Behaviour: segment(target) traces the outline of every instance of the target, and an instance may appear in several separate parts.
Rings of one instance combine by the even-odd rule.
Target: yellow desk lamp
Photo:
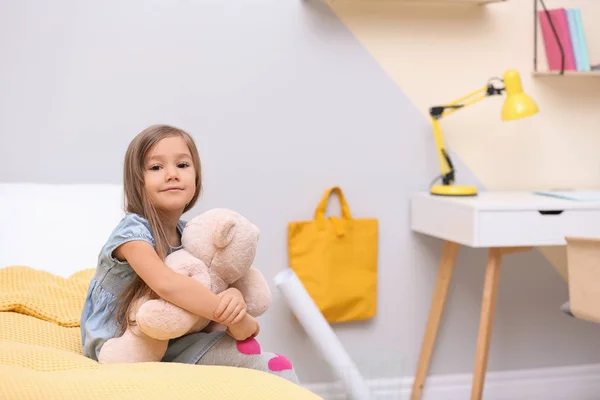
[[[438,151],[438,155],[441,169],[441,176],[435,180],[442,179],[442,184],[433,184],[430,189],[430,194],[444,196],[476,196],[478,192],[475,186],[454,185],[455,171],[449,155],[445,148],[440,126],[439,119],[491,96],[500,95],[506,92],[507,97],[502,108],[501,117],[503,121],[514,120],[534,115],[539,111],[537,106],[533,100],[523,92],[521,80],[517,71],[509,70],[504,73],[503,78],[491,78],[486,86],[446,105],[430,107],[430,113],[436,147]],[[501,81],[499,86],[494,86],[493,81]]]

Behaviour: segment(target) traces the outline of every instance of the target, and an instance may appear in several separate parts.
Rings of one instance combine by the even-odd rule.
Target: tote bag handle
[[[339,187],[333,187],[326,190],[315,211],[314,218],[317,220],[321,220],[325,219],[325,215],[326,207],[330,196],[334,191],[338,196],[340,201],[342,217],[347,220],[352,219],[352,214],[351,216],[350,210],[344,195],[342,191]]]

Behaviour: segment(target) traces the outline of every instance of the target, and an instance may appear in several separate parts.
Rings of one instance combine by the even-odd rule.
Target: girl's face
[[[184,207],[193,199],[195,192],[195,172],[190,151],[183,138],[176,136],[161,139],[148,153],[144,165],[144,176],[145,188],[152,203],[158,209],[164,211],[176,211],[183,212]]]

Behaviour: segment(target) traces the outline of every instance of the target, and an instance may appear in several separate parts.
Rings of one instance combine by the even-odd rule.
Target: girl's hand
[[[246,314],[244,318],[239,322],[235,324],[229,325],[225,332],[238,341],[242,341],[247,339],[251,337],[257,336],[259,332],[259,326],[257,321],[253,317],[248,314]]]
[[[229,288],[219,294],[220,302],[214,313],[214,321],[227,326],[238,323],[246,316],[247,306],[240,291],[235,288]]]

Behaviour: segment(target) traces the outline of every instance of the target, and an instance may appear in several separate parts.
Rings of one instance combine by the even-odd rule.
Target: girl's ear
[[[214,242],[217,247],[222,248],[226,247],[232,240],[234,235],[235,219],[228,219],[221,221],[217,224],[217,228],[213,234],[213,238]]]

